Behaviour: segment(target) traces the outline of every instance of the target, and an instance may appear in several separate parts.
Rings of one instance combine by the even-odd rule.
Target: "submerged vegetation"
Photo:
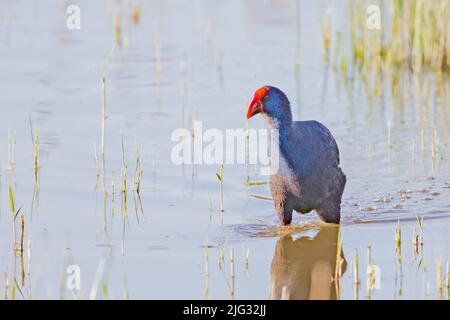
[[[223,224],[224,212],[224,200],[223,196],[224,188],[223,190],[224,176],[224,164],[222,164],[220,168],[219,173],[216,173],[216,176],[219,181],[220,185],[220,210],[221,224]]]
[[[446,0],[428,1],[424,0],[408,1],[399,0],[385,1],[349,0],[347,9],[348,23],[339,28],[330,26],[329,17],[325,16],[322,25],[322,44],[325,62],[340,73],[348,94],[353,95],[355,81],[360,80],[363,84],[369,103],[382,102],[389,93],[392,100],[392,107],[403,107],[407,104],[418,104],[424,114],[431,103],[431,95],[435,94],[438,98],[434,103],[443,108],[449,105],[448,88],[450,68],[450,3]],[[450,142],[432,127],[430,131],[430,150],[433,168],[435,168],[440,146],[444,142],[449,149]],[[368,28],[368,9],[372,5],[380,9],[379,26]],[[424,152],[423,136],[421,136],[421,152]],[[415,149],[416,140],[412,140],[411,145]],[[390,91],[385,90],[387,83]]]
[[[359,69],[363,76],[367,77],[369,72],[379,70],[395,72],[399,68],[405,68],[415,73],[434,72],[441,74],[450,73],[450,35],[448,22],[450,18],[450,5],[447,0],[439,0],[429,1],[423,0],[409,1],[397,0],[389,1],[379,0],[374,2],[365,0],[348,0],[348,6],[349,28],[334,35],[330,29],[328,18],[324,17],[322,21],[322,47],[326,60],[330,58],[331,44],[334,37],[335,47],[335,53],[334,62],[339,62],[341,70],[345,75],[349,65]],[[381,10],[379,17],[381,25],[368,28],[368,8],[374,5]],[[345,50],[342,41],[342,32],[345,37],[349,36],[349,51]]]
[[[450,37],[448,20],[450,20],[450,4],[445,0],[428,1],[424,0],[409,1],[397,0],[379,2],[382,12],[382,26],[380,30],[372,31],[365,26],[366,22],[366,10],[362,10],[368,7],[369,1],[349,1],[350,30],[352,53],[352,58],[355,64],[364,70],[368,70],[382,68],[386,70],[394,70],[398,67],[405,67],[416,73],[430,71],[441,73],[450,73]]]

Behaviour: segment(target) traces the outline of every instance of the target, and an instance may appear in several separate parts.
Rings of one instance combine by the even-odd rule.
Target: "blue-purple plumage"
[[[339,151],[336,143],[330,131],[322,124],[316,121],[292,121],[292,117],[289,102],[286,96],[282,91],[275,87],[265,86],[266,94],[257,101],[253,101],[249,108],[249,114],[253,115],[260,112],[264,115],[267,128],[278,130],[279,134],[279,170],[271,176],[270,184],[276,210],[281,222],[285,224],[290,224],[292,217],[292,211],[303,213],[315,210],[323,221],[333,223],[340,223],[340,207],[342,195],[346,182],[346,178],[339,166]],[[254,109],[258,107],[259,112],[251,112],[250,108]]]

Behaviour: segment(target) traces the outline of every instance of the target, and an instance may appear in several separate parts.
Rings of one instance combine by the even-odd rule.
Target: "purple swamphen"
[[[330,223],[340,223],[341,199],[346,182],[346,178],[339,165],[339,152],[338,147],[330,131],[322,124],[316,121],[293,121],[288,97],[280,89],[270,86],[264,86],[257,90],[247,112],[247,119],[259,113],[263,115],[267,129],[273,129],[278,131],[279,145],[279,169],[270,178],[270,185],[276,211],[282,224],[287,225],[291,223],[293,210],[301,213],[305,213],[315,210],[323,221]]]

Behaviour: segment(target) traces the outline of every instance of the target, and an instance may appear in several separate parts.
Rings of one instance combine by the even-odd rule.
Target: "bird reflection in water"
[[[334,280],[338,248],[339,226],[331,225],[321,225],[313,239],[301,234],[299,238],[294,239],[292,233],[282,236],[277,242],[271,268],[271,282],[270,299],[315,300],[333,300],[337,299],[337,287]],[[345,272],[347,264],[343,252],[341,252],[342,263],[342,274]]]

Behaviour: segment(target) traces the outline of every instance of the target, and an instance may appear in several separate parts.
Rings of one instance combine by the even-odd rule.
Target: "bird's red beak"
[[[261,101],[258,99],[254,98],[249,106],[247,111],[246,118],[249,119],[255,115],[263,111],[263,109]]]
[[[255,91],[254,97],[248,108],[246,116],[247,119],[249,119],[255,115],[261,112],[263,112],[263,105],[261,101],[266,95],[268,91],[267,87],[262,87]]]

